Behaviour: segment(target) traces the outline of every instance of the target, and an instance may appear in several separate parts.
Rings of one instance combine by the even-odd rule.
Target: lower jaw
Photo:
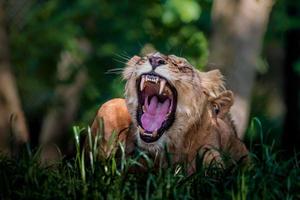
[[[165,133],[172,125],[175,120],[176,107],[171,109],[174,111],[170,114],[168,120],[164,122],[163,126],[169,127],[165,129],[161,127],[161,128],[158,129],[157,138],[154,138],[153,141],[146,141],[141,137],[143,137],[139,129],[139,127],[143,127],[141,122],[141,118],[143,114],[142,110],[142,106],[140,103],[137,107],[137,110],[135,110],[136,122],[137,129],[138,133],[138,136],[141,141],[146,144],[154,144],[161,140],[161,139]],[[176,103],[176,99],[174,102]]]
[[[152,144],[150,143],[154,143],[160,140],[161,138],[165,133],[166,129],[165,129],[162,127],[160,127],[157,131],[156,136],[153,136],[153,134],[156,134],[152,131],[148,131],[143,129],[143,125],[140,123],[138,123],[142,120],[138,118],[136,119],[139,119],[136,124],[137,126],[137,130],[139,138],[145,143]],[[148,133],[149,135],[147,136],[141,132],[147,133],[146,134]]]
[[[143,136],[139,131],[139,136],[140,140],[144,142],[144,143],[151,144],[155,143],[160,140],[160,139],[162,135],[160,136],[155,137],[157,138],[151,138],[151,136]]]
[[[140,134],[139,132],[138,138],[139,136],[138,141],[139,147],[143,148],[141,149],[150,150],[150,152],[152,148],[156,148],[160,142],[158,142],[162,139],[160,138],[154,141],[150,142],[148,142],[142,139]]]

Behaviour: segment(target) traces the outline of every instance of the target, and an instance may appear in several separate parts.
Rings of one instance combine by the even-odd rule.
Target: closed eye
[[[139,65],[143,64],[147,61],[146,60],[145,58],[141,58],[137,63]]]
[[[166,63],[166,61],[161,59],[161,60],[158,61],[158,64],[161,65],[165,65]]]

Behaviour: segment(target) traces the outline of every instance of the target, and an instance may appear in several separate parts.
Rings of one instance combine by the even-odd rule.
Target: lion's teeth
[[[145,78],[146,77],[142,76],[140,86],[140,91],[143,91],[145,86]]]
[[[166,80],[162,79],[161,78],[160,83],[159,95],[161,95],[164,90],[166,84]]]
[[[168,87],[167,88],[166,86],[165,91],[168,95],[171,95],[172,93],[171,89]]]
[[[138,128],[141,134],[144,135],[145,134],[145,130],[140,126],[138,126]]]
[[[146,79],[145,77],[147,83],[149,80],[149,82],[153,82],[157,84],[159,80],[159,77],[151,75],[146,75]]]
[[[171,110],[167,113],[167,116],[168,118],[171,113]]]
[[[156,130],[152,133],[152,137],[156,137],[158,133],[158,131]]]

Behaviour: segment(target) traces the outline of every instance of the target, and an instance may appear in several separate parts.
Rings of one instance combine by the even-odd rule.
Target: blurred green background
[[[28,124],[33,146],[38,143],[38,138],[47,115],[53,108],[66,109],[61,103],[61,95],[59,88],[72,85],[80,73],[84,73],[84,78],[79,86],[78,94],[68,96],[66,102],[78,101],[72,112],[72,123],[67,124],[67,132],[71,132],[72,125],[86,125],[91,123],[98,107],[107,100],[114,97],[122,97],[124,84],[121,78],[119,69],[124,67],[125,62],[134,55],[149,51],[154,48],[165,54],[173,54],[187,58],[193,65],[202,70],[210,64],[208,60],[210,53],[209,48],[213,30],[212,15],[213,0],[165,0],[157,1],[147,0],[143,1],[133,0],[108,1],[104,0],[24,0],[8,2],[7,11],[7,17],[12,70],[16,78],[18,89],[25,114]],[[295,126],[293,133],[285,128],[289,105],[299,114],[300,106],[299,98],[300,94],[299,84],[300,64],[299,56],[294,58],[292,71],[285,73],[287,65],[286,59],[289,53],[287,38],[288,32],[298,31],[300,27],[299,10],[300,2],[279,0],[274,2],[262,44],[262,51],[257,62],[255,84],[253,88],[251,104],[251,117],[256,117],[260,119],[264,132],[269,137],[277,139],[278,144],[284,144],[280,142],[286,133],[291,140],[299,139],[299,117],[294,117],[292,122]],[[294,81],[294,93],[298,95],[295,102],[286,100],[288,84],[285,80]],[[290,72],[295,76],[289,75]]]

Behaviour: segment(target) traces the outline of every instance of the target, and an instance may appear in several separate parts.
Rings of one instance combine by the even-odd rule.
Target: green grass
[[[206,170],[201,164],[201,157],[199,160],[196,173],[188,177],[183,166],[173,166],[155,171],[151,170],[152,161],[148,161],[149,169],[142,173],[130,173],[130,168],[138,165],[137,160],[141,157],[147,157],[142,152],[133,158],[125,159],[124,156],[119,159],[112,157],[108,159],[97,159],[96,147],[99,139],[89,140],[90,152],[84,152],[77,143],[77,153],[76,158],[58,163],[56,167],[43,168],[38,163],[38,151],[31,155],[25,151],[18,159],[0,158],[0,199],[231,199],[235,200],[258,199],[300,199],[300,170],[297,155],[287,158],[284,152],[279,151],[274,142],[267,144],[264,140],[259,121],[254,119],[249,131],[259,136],[259,141],[249,140],[252,162],[248,167],[234,166],[225,170],[221,170],[212,166]],[[74,136],[78,138],[82,130],[74,126]]]

